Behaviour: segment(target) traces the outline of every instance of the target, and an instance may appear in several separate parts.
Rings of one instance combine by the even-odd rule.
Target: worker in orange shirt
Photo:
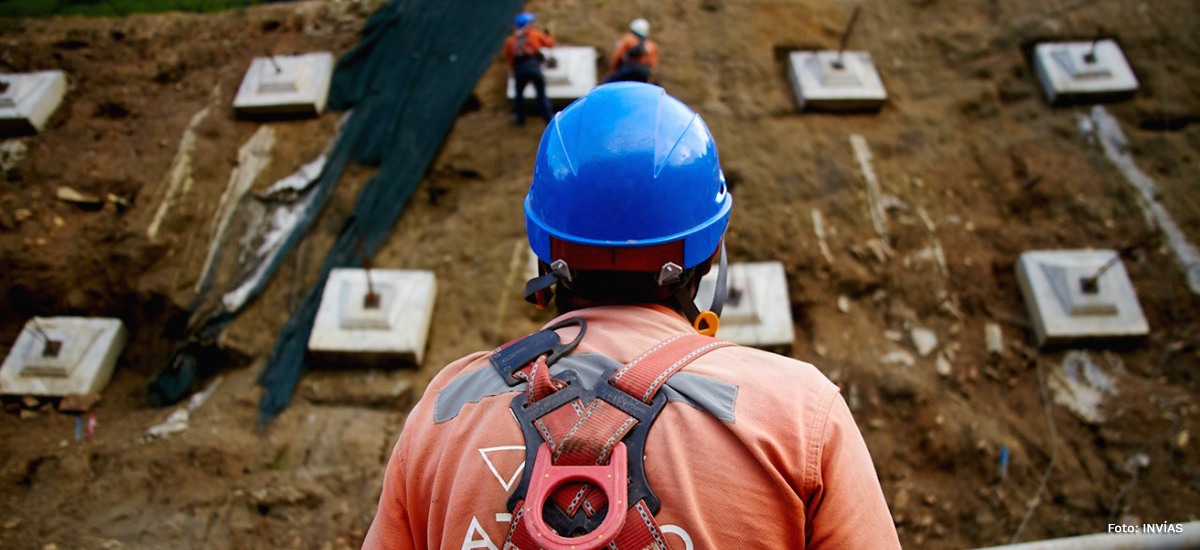
[[[605,82],[629,81],[648,82],[651,73],[657,69],[658,63],[658,45],[647,38],[650,28],[649,22],[642,18],[638,18],[631,22],[630,31],[618,41],[610,61],[610,73]]]
[[[554,46],[556,42],[554,37],[532,26],[532,22],[536,19],[535,13],[523,12],[516,16],[514,21],[515,31],[506,41],[505,48],[507,59],[515,82],[514,111],[514,121],[518,124],[524,124],[526,120],[524,90],[528,84],[533,84],[539,111],[543,119],[548,123],[551,118],[551,108],[546,93],[546,85],[541,66],[544,57],[541,48]]]
[[[599,86],[558,114],[542,135],[524,208],[527,239],[539,262],[539,276],[526,283],[526,299],[547,307],[552,297],[560,315],[539,332],[492,350],[469,355],[440,370],[408,417],[387,465],[377,513],[364,541],[363,549],[645,550],[742,549],[899,550],[897,534],[866,445],[838,388],[811,364],[715,339],[726,281],[725,238],[733,204],[710,132],[699,115],[655,85],[628,82]],[[700,312],[694,302],[700,280],[711,268],[718,280],[712,310]]]

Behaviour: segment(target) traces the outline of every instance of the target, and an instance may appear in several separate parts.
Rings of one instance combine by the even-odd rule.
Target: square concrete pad
[[[67,88],[66,74],[61,71],[44,71],[31,73],[7,74],[0,75],[0,135],[25,135],[41,132],[48,119],[61,103]]]
[[[793,345],[794,333],[785,270],[781,262],[733,263],[729,267],[728,284],[731,294],[727,297],[721,317],[717,337],[742,345],[763,348],[773,348]],[[702,311],[711,306],[717,275],[715,268],[701,280],[696,301]]]
[[[584,96],[597,84],[596,51],[593,47],[558,46],[541,50],[547,58],[542,68],[546,83],[546,91],[548,99],[570,101]],[[509,74],[506,90],[507,96],[510,100],[515,98],[515,79]],[[531,85],[526,88],[525,96],[528,101],[537,98]]]
[[[235,97],[233,106],[238,116],[261,117],[277,116],[282,117],[317,116],[323,111],[328,95],[334,64],[333,55],[327,51],[300,55],[255,58],[248,69]]]
[[[0,369],[0,394],[13,395],[62,396],[74,393],[100,393],[110,380],[116,362],[127,340],[127,332],[120,319],[110,318],[59,317],[40,317],[27,322]],[[46,354],[46,337],[61,344],[56,353]]]
[[[378,304],[373,306],[366,303],[368,291],[367,270],[340,268],[332,271],[326,284],[308,344],[309,352],[324,362],[370,364],[381,366],[396,366],[396,362],[408,362],[418,366],[423,359],[436,295],[436,281],[433,273],[428,271],[370,269],[371,285],[378,297]]]
[[[790,53],[788,69],[797,100],[802,109],[839,110],[878,110],[887,99],[887,94],[869,52],[843,51],[840,67],[838,63],[839,56],[837,51],[799,51]]]
[[[1138,87],[1138,81],[1117,43],[1112,40],[1107,39],[1096,42],[1094,51],[1092,42],[1041,43],[1036,46],[1034,52],[1035,71],[1050,103],[1064,103],[1072,101],[1118,99],[1132,96]]]
[[[1057,345],[1087,340],[1126,339],[1148,335],[1149,327],[1123,264],[1119,261],[1097,278],[1095,287],[1085,288],[1084,280],[1093,276],[1109,261],[1117,255],[1113,250],[1060,250],[1056,251],[1033,251],[1022,253],[1017,264],[1017,279],[1033,323],[1038,346]]]

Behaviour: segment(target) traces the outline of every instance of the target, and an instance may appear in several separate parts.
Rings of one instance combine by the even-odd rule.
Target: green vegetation
[[[214,12],[263,3],[265,0],[0,0],[0,17],[41,17],[57,15],[122,16],[138,13],[152,13],[172,11],[203,12]]]

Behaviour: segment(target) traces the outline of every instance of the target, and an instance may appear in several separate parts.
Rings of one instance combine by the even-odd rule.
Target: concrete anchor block
[[[127,332],[120,319],[91,317],[45,317],[31,319],[22,330],[0,369],[0,394],[7,395],[64,396],[71,394],[100,394],[111,378],[116,362],[127,340]]]
[[[887,99],[887,93],[870,54],[866,52],[852,51],[798,51],[789,53],[788,71],[800,109],[833,110],[879,110]]]
[[[1017,278],[1032,321],[1037,345],[1043,347],[1083,341],[1127,340],[1148,335],[1149,327],[1125,268],[1113,250],[1056,250],[1024,252],[1017,261]]]
[[[1034,69],[1050,104],[1061,104],[1084,101],[1092,102],[1125,99],[1132,96],[1138,88],[1138,81],[1118,44],[1113,39],[1082,42],[1042,43],[1035,46],[1033,58]]]
[[[332,270],[327,281],[308,344],[309,352],[317,362],[374,366],[420,365],[423,360],[436,294],[436,279],[431,271],[369,269],[370,288],[375,294],[374,300],[368,300],[368,272],[362,269],[339,268]]]
[[[61,71],[43,71],[41,72],[9,74],[0,75],[0,135],[7,136],[36,134],[43,130],[48,119],[61,104],[67,88],[67,81],[65,73]]]
[[[323,112],[327,99],[334,66],[333,55],[328,52],[317,52],[299,55],[286,55],[255,58],[248,69],[233,101],[234,110],[238,116],[257,118],[281,117],[286,118],[317,116]]]

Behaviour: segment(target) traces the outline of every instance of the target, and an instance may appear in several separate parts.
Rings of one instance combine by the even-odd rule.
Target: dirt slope
[[[789,354],[814,363],[842,386],[872,451],[903,542],[909,548],[962,548],[1006,542],[1017,530],[1053,454],[1056,466],[1021,541],[1106,530],[1109,522],[1194,520],[1200,505],[1198,426],[1200,301],[1189,292],[1160,235],[1148,227],[1127,182],[1077,127],[1085,108],[1048,107],[1022,53],[1037,38],[1093,36],[1099,26],[1120,41],[1143,86],[1136,99],[1107,107],[1119,119],[1141,168],[1158,181],[1164,203],[1194,244],[1199,243],[1200,101],[1196,10],[1191,2],[1002,2],[983,0],[867,1],[850,47],[872,51],[892,99],[878,115],[798,114],[785,74],[785,52],[801,47],[834,47],[854,5],[837,1],[676,0],[629,3],[565,1],[528,3],[566,44],[597,46],[604,55],[632,17],[647,16],[663,51],[660,84],[702,113],[714,134],[738,203],[728,241],[733,261],[782,260],[787,269],[797,342]],[[374,265],[435,270],[440,288],[425,364],[417,371],[311,373],[291,408],[265,431],[254,430],[257,391],[252,382],[292,306],[304,295],[370,167],[352,167],[321,218],[257,304],[232,326],[224,340],[230,356],[211,399],[193,411],[189,430],[163,440],[142,437],[173,410],[148,407],[142,389],[171,350],[206,253],[216,210],[242,146],[260,125],[234,119],[229,104],[250,58],[264,51],[346,50],[355,43],[367,10],[346,2],[271,6],[207,16],[173,14],[125,18],[0,21],[1,63],[10,71],[63,68],[72,78],[67,100],[43,135],[19,140],[28,153],[5,172],[0,193],[1,353],[31,314],[118,315],[131,328],[131,342],[99,407],[96,440],[74,442],[75,417],[44,408],[0,415],[0,546],[6,548],[357,547],[373,514],[380,473],[411,400],[407,398],[448,361],[536,329],[540,320],[517,297],[524,235],[520,210],[541,128],[509,126],[500,57],[479,83],[474,98]],[[1119,394],[1106,400],[1101,421],[1086,421],[1061,405],[1049,407],[1058,445],[1051,445],[1038,373],[1054,386],[1067,353],[1037,353],[1016,283],[1013,264],[1025,249],[1120,248],[1153,332],[1140,346],[1089,355],[1114,378]],[[270,164],[254,185],[263,188],[318,154],[331,136],[339,114],[279,124]],[[889,206],[886,218],[890,254],[881,250],[868,213],[865,187],[848,137],[863,135]],[[169,209],[154,240],[146,232],[168,193],[165,182],[190,122],[207,107],[196,125],[190,184]],[[133,202],[128,210],[84,211],[53,198],[62,184],[99,196],[112,193]],[[919,357],[908,336],[912,327],[932,328],[940,341],[936,353]],[[1000,324],[1006,352],[996,357],[986,351],[984,325]],[[823,217],[830,255],[822,255],[813,227],[814,210]],[[910,367],[881,358],[900,349],[915,357]],[[1012,450],[1006,477],[997,472],[1001,447]],[[937,373],[939,353],[950,371]]]

